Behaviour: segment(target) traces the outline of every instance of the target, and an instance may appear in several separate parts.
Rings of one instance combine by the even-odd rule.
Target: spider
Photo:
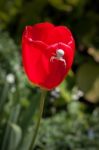
[[[65,52],[61,49],[57,49],[59,50],[56,50],[56,56],[52,56],[50,59],[50,60],[52,63],[54,59],[58,60],[63,62],[66,68],[66,62],[64,58],[63,59],[64,53]]]

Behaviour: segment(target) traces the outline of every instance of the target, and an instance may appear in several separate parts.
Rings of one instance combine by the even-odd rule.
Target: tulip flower
[[[26,26],[22,36],[22,51],[23,63],[25,71],[30,81],[38,86],[42,88],[40,103],[38,120],[36,126],[33,138],[29,150],[33,150],[34,145],[37,134],[38,129],[40,124],[40,120],[43,112],[44,103],[46,90],[50,90],[54,88],[60,84],[64,79],[71,68],[73,61],[75,50],[75,43],[72,34],[68,28],[64,26],[55,26],[50,23],[47,22],[43,23],[39,23],[32,26]]]
[[[68,28],[64,26],[54,26],[53,24],[46,22],[44,23],[39,23],[32,26],[26,26],[22,37],[22,51],[23,63],[25,71],[30,81],[38,86],[48,90],[50,90],[54,88],[60,84],[64,79],[71,68],[73,62],[75,45],[74,42],[74,40],[72,34]]]

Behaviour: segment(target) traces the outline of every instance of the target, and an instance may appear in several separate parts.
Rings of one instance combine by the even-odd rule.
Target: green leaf
[[[72,6],[70,5],[66,2],[64,2],[60,0],[50,0],[48,1],[52,4],[51,5],[60,10],[67,11],[67,12],[72,10]]]
[[[9,143],[9,147],[8,150],[16,150],[17,147],[22,137],[22,131],[20,127],[16,124],[12,123],[9,123],[10,127],[12,128],[11,133],[11,138]]]
[[[6,82],[5,82],[2,92],[0,100],[0,112],[1,114],[4,108],[5,103],[9,89],[9,84]]]
[[[79,87],[85,94],[85,98],[90,101],[93,102],[97,102],[99,99],[99,68],[98,64],[94,63],[86,63],[81,66],[80,67],[78,70],[77,75],[77,83]]]
[[[27,132],[26,131],[28,127],[31,123],[33,121],[33,117],[38,106],[40,98],[39,97],[40,95],[39,94],[32,97],[34,98],[32,99],[30,104],[26,111],[22,114],[22,116],[20,124],[23,130],[23,132]]]
[[[5,131],[3,139],[2,147],[1,150],[3,150],[7,149],[8,150],[8,148],[13,139],[12,137],[13,135],[11,134],[13,134],[10,126],[9,125],[15,124],[17,121],[19,116],[20,110],[20,106],[18,105],[17,104],[14,108],[14,105],[10,113],[9,119],[8,119]]]
[[[25,150],[23,149],[28,150],[28,148],[30,144],[32,139],[32,135],[33,133],[31,132],[34,132],[30,130],[33,128],[30,128],[31,124],[32,124],[34,115],[36,110],[37,110],[39,102],[40,102],[40,93],[37,94],[39,95],[35,95],[31,101],[30,105],[22,116],[23,116],[21,122],[21,124],[20,124],[22,128],[23,132],[23,137],[20,143],[19,144],[18,149],[21,150]]]

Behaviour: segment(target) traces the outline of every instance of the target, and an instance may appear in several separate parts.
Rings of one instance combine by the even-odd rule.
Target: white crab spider
[[[66,62],[64,58],[63,59],[64,53],[65,52],[61,49],[57,49],[59,50],[56,50],[56,56],[52,56],[50,60],[52,63],[54,59],[55,59],[59,60],[63,62],[66,68]]]

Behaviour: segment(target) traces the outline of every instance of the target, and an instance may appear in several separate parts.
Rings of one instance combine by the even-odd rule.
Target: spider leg
[[[50,59],[50,60],[52,63],[55,58],[55,56],[52,56]]]
[[[63,61],[66,68],[66,62],[63,58]]]
[[[64,64],[66,68],[66,61],[62,58],[59,60],[62,61]]]

